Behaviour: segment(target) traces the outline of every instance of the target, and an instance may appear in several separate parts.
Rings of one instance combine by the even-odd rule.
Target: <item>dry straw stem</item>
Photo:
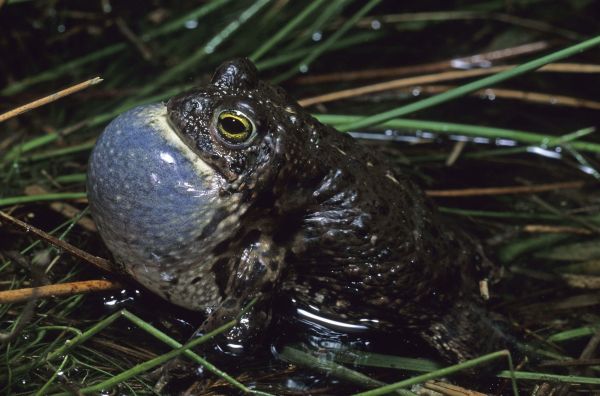
[[[357,26],[364,27],[370,27],[375,20],[383,24],[399,24],[408,22],[423,21],[442,21],[446,22],[452,20],[493,20],[525,28],[529,30],[535,30],[553,35],[561,36],[571,40],[578,40],[582,38],[578,33],[571,30],[559,28],[555,25],[535,19],[524,18],[511,14],[499,12],[473,11],[446,11],[432,11],[382,15],[363,18],[357,24]]]
[[[586,108],[596,110],[600,110],[600,102],[569,96],[551,94],[536,92],[507,89],[489,88],[473,92],[471,95],[475,96],[479,96],[483,95],[488,96],[492,95],[496,98],[511,99],[534,103],[549,104],[556,106],[563,106],[579,108]],[[444,92],[456,88],[456,86],[437,85],[419,87],[419,91],[422,93],[434,94]]]
[[[80,212],[79,209],[65,202],[61,201],[51,202],[49,207],[54,211],[59,213],[65,217],[71,219],[77,217]],[[26,187],[24,191],[26,195],[31,196],[37,196],[45,194],[49,194],[50,192],[41,186],[37,185],[32,185],[27,187]],[[86,216],[84,216],[78,220],[77,224],[88,231],[93,232],[97,232],[96,226],[92,219]]]
[[[523,227],[523,231],[529,233],[567,233],[583,235],[589,235],[594,233],[587,229],[569,226],[561,226],[541,224],[530,224]]]
[[[512,194],[526,194],[551,191],[562,189],[576,189],[584,186],[585,182],[581,181],[573,181],[571,182],[551,183],[545,184],[521,186],[496,187],[482,188],[457,189],[449,190],[426,190],[426,195],[433,197],[463,197],[489,195]]]
[[[468,389],[455,385],[444,382],[438,381],[428,381],[422,386],[426,389],[428,389],[446,396],[486,396],[485,394],[472,390]]]
[[[445,162],[446,166],[451,166],[456,162],[463,152],[466,146],[467,142],[463,140],[456,142],[453,147],[451,152],[447,158]]]
[[[407,87],[424,84],[436,83],[442,81],[448,81],[493,74],[515,68],[518,65],[504,65],[481,69],[476,69],[460,71],[451,71],[398,79],[364,86],[337,91],[303,99],[299,101],[299,104],[306,107],[316,104],[329,102],[342,99]],[[600,73],[600,65],[586,65],[563,63],[556,63],[543,66],[536,71],[545,72],[575,72]]]
[[[57,92],[45,97],[16,108],[0,115],[0,122],[2,122],[26,112],[49,103],[87,88],[103,81],[99,76]]]
[[[504,59],[540,51],[546,49],[549,44],[545,41],[535,42],[474,55],[459,58],[455,58],[429,63],[406,66],[368,69],[322,74],[316,74],[298,77],[294,81],[301,84],[316,84],[345,81],[354,81],[362,79],[381,79],[387,77],[396,77],[408,74],[419,74],[425,72],[429,72],[442,71],[449,68],[454,68],[459,66],[467,69],[478,67],[484,62],[498,61]]]
[[[569,287],[581,289],[585,289],[596,290],[600,289],[600,276],[594,276],[586,274],[582,275],[578,274],[561,274],[560,276]]]
[[[30,300],[34,298],[43,298],[57,296],[65,296],[117,289],[123,286],[119,283],[108,280],[89,280],[87,281],[82,281],[48,285],[30,288],[24,288],[12,290],[0,291],[0,304],[16,303]]]
[[[561,367],[584,366],[591,366],[600,365],[600,358],[595,358],[591,359],[583,359],[561,360],[547,361],[543,361],[538,365],[541,367]]]
[[[47,233],[39,229],[1,211],[0,212],[0,220],[3,220],[18,227],[26,232],[31,233],[60,249],[65,251],[73,256],[83,260],[104,271],[108,272],[112,272],[112,266],[109,260],[92,255],[78,248]]]

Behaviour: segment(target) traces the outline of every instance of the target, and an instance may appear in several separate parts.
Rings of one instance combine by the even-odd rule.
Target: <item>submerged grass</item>
[[[423,63],[523,44],[525,39],[555,41],[553,33],[539,26],[568,25],[562,9],[540,13],[534,2],[515,2],[514,11],[506,10],[504,1],[456,2],[463,15],[476,15],[480,23],[462,24],[455,13],[423,12],[419,3],[395,5],[377,0],[362,2],[349,0],[298,2],[213,0],[198,6],[169,1],[137,10],[116,9],[104,13],[70,1],[62,5],[10,2],[0,6],[0,22],[24,45],[11,47],[10,56],[0,48],[5,76],[0,113],[94,74],[103,74],[102,86],[1,124],[0,148],[0,207],[83,248],[105,254],[98,246],[98,236],[74,225],[84,214],[84,187],[87,156],[100,130],[111,118],[135,105],[163,100],[205,79],[222,60],[236,56],[249,56],[256,61],[263,77],[284,83],[295,97],[347,88],[353,81],[320,86],[302,85],[291,80],[295,75]],[[520,67],[465,84],[446,93],[406,104],[406,97],[376,97],[366,105],[351,100],[313,109],[320,120],[344,130],[362,133],[385,130],[421,145],[384,146],[394,160],[402,154],[429,187],[460,188],[471,183],[493,185],[580,179],[595,187],[600,145],[593,126],[598,116],[582,109],[557,110],[550,104],[525,111],[522,104],[491,105],[461,96],[526,73],[543,65],[590,49],[600,43],[600,37],[560,45],[567,48],[531,60],[521,59]],[[290,374],[274,362],[267,363],[282,375],[262,384],[254,363],[251,367],[220,367],[189,348],[209,340],[213,333],[183,344],[189,333],[164,324],[174,320],[167,312],[146,312],[137,304],[120,302],[109,311],[97,298],[77,296],[36,301],[34,312],[18,304],[0,305],[1,332],[0,392],[4,394],[89,394],[113,389],[129,394],[157,394],[145,373],[180,354],[206,370],[201,392],[218,392],[223,383],[244,394],[296,393],[282,384]],[[515,265],[554,277],[561,248],[566,255],[575,242],[598,241],[596,229],[600,224],[597,187],[581,191],[547,193],[544,198],[552,202],[545,206],[527,196],[495,196],[476,201],[440,201],[440,210],[468,227],[475,223],[495,260],[509,267]],[[283,349],[304,369],[333,373],[352,386],[351,391],[382,386],[359,394],[413,393],[405,388],[431,379],[458,373],[473,377],[471,367],[510,357],[504,350],[449,367],[414,357],[343,353],[325,362],[305,351],[288,347]],[[545,303],[544,289],[560,290],[550,301],[598,291],[567,289],[561,282],[538,283],[514,273],[504,281],[516,284],[515,290],[498,289],[504,312],[526,324],[527,330],[550,343],[560,343],[566,356],[579,357],[581,342],[597,333],[600,316],[589,307],[575,304],[568,315],[550,308],[544,318],[530,303]],[[32,286],[40,271],[52,284],[101,276],[25,233],[16,233],[0,227],[0,288],[13,289]],[[599,385],[597,378],[578,374],[578,369],[546,368],[533,371],[516,370],[498,372],[498,376],[512,380],[512,392],[528,392],[541,382]],[[443,165],[454,142],[443,137],[511,142],[516,147],[498,148],[467,143],[455,169]],[[559,90],[565,89],[560,77],[532,76],[528,84]],[[70,202],[80,213],[67,220],[45,202]],[[568,85],[579,95],[594,94],[585,76],[573,76]],[[564,232],[530,235],[523,229],[533,221]],[[379,371],[363,373],[364,367],[390,370],[398,382],[389,386],[377,377]],[[30,264],[22,268],[4,256],[4,252],[19,250]],[[590,2],[579,1],[579,19],[596,11]],[[584,227],[590,234],[565,233],[559,226]],[[29,186],[44,186],[46,194],[26,195]],[[125,35],[115,27],[120,18],[134,35]],[[328,393],[350,393],[348,389],[328,384]],[[585,37],[598,32],[572,31],[569,37]],[[21,13],[28,13],[32,25],[19,22]],[[553,259],[539,255],[553,245]],[[588,52],[586,61],[598,61],[597,52]],[[26,325],[12,337],[4,337],[21,324]],[[142,48],[152,57],[147,61],[135,48]],[[540,149],[554,160],[533,156]],[[41,62],[29,62],[33,51]],[[559,357],[548,346],[547,357]],[[419,120],[406,118],[419,110]],[[57,14],[63,23],[46,16]],[[457,35],[446,47],[446,37]],[[489,167],[491,174],[476,175]],[[574,23],[575,31],[587,23]],[[581,264],[573,258],[564,264]],[[457,44],[465,30],[464,44]],[[522,11],[529,19],[517,18]]]
[[[416,376],[396,383],[383,386],[379,388],[364,392],[358,393],[354,396],[374,396],[386,394],[397,389],[405,388],[410,386],[453,374],[462,371],[500,359],[507,359],[510,368],[509,377],[512,381],[513,395],[518,396],[519,394],[516,383],[515,373],[511,356],[508,351],[503,350],[495,352],[473,359],[464,362],[459,364],[447,367],[428,373]]]

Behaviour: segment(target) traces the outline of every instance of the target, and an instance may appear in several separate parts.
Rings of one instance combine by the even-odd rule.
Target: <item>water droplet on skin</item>
[[[175,275],[173,273],[165,272],[161,272],[160,275],[159,274],[161,280],[165,282],[170,282],[174,280],[175,279]]]
[[[168,164],[174,164],[175,162],[175,160],[171,154],[166,152],[161,152],[159,156],[162,161]]]

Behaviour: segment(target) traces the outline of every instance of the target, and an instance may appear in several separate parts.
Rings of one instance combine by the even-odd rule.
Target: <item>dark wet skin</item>
[[[243,340],[265,328],[271,319],[271,302],[277,298],[294,299],[299,306],[325,318],[389,332],[402,332],[424,340],[449,361],[461,361],[504,346],[506,342],[496,323],[499,319],[485,310],[478,283],[489,275],[490,266],[475,242],[440,218],[421,190],[402,171],[388,165],[350,137],[318,122],[281,89],[259,80],[254,65],[244,58],[224,63],[217,71],[210,85],[172,98],[167,104],[168,118],[172,126],[187,145],[220,176],[219,194],[224,201],[196,243],[210,246],[201,269],[190,267],[177,270],[176,279],[212,276],[217,284],[218,294],[208,299],[219,302],[206,309],[211,313],[204,325],[206,331],[234,317],[246,303],[257,297],[258,303],[246,314],[244,323],[233,331],[231,337]],[[202,289],[190,294],[203,294]]]

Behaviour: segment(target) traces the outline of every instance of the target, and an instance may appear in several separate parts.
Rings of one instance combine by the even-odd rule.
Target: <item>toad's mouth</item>
[[[148,123],[153,126],[154,131],[158,133],[164,141],[166,145],[177,151],[179,153],[192,164],[198,175],[203,178],[210,178],[218,175],[217,170],[208,162],[204,160],[194,147],[193,143],[180,132],[180,128],[171,118],[168,113],[167,107],[161,104],[147,110]]]
[[[166,104],[166,111],[165,120],[167,125],[163,126],[165,134],[172,135],[176,135],[176,139],[187,147],[187,151],[191,159],[192,157],[203,163],[206,168],[210,168],[212,174],[217,175],[224,178],[228,183],[232,183],[238,179],[238,174],[230,170],[224,158],[220,157],[216,155],[208,156],[196,147],[196,143],[183,132],[185,128],[183,120],[184,118],[180,111],[170,107],[171,101]],[[162,118],[162,114],[157,115],[157,120]],[[205,169],[202,174],[206,174],[209,172]]]

